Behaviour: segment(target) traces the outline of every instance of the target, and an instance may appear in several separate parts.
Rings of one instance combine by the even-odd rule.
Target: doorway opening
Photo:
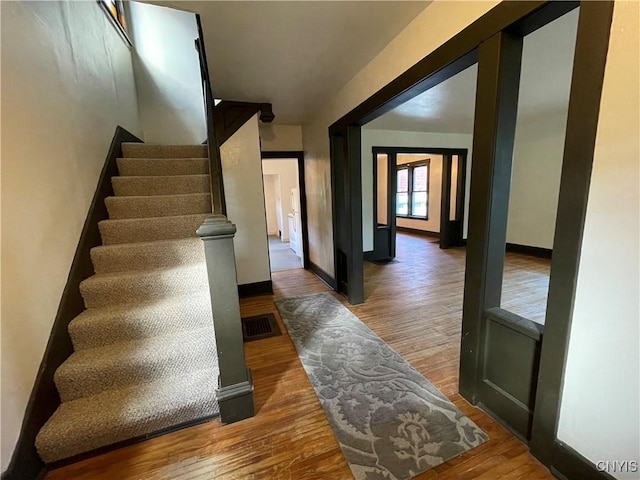
[[[262,161],[263,185],[270,264],[271,273],[275,272],[306,268],[309,268],[306,204],[306,193],[304,181],[304,159],[303,152],[261,152]]]
[[[394,260],[396,253],[396,232],[414,233],[436,238],[442,249],[463,246],[466,235],[466,220],[467,163],[468,149],[454,148],[382,147],[375,145],[372,149],[373,159],[373,250],[363,252],[365,260],[376,262],[388,262]]]
[[[477,94],[474,104],[472,179],[469,192],[470,206],[464,280],[464,294],[458,384],[458,391],[468,402],[479,406],[507,426],[517,437],[531,442],[532,453],[547,465],[567,452],[558,447],[558,422],[568,341],[595,140],[599,104],[613,8],[611,2],[547,2],[524,4],[505,3],[496,7],[330,126],[330,136],[336,284],[338,291],[347,295],[350,304],[362,304],[366,300],[364,254],[367,250],[366,236],[373,232],[373,215],[363,229],[358,228],[367,221],[366,201],[373,203],[373,190],[366,199],[372,181],[367,181],[362,154],[371,159],[365,143],[366,126],[405,103],[435,88],[477,63]],[[570,55],[561,62],[571,66],[570,93],[566,117],[561,170],[553,243],[553,255],[544,326],[503,308],[502,295],[513,158],[521,74],[527,80],[536,78],[522,66],[524,38],[573,11],[578,16],[577,29],[559,29],[561,34],[574,37]],[[547,100],[555,96],[546,95],[533,97],[528,105],[532,110],[549,106]],[[539,82],[543,88],[553,89],[563,82],[548,74]],[[416,299],[443,286],[437,280],[426,285],[427,292],[416,293]],[[557,45],[540,50],[542,56],[556,53]],[[389,285],[381,280],[379,287],[390,291]],[[423,105],[425,111],[438,103]],[[531,213],[524,221],[535,219]]]

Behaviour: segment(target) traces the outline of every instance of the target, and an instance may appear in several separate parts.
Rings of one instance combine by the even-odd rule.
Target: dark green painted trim
[[[439,231],[441,232],[440,239],[440,248],[444,249],[449,248],[449,239],[451,235],[450,228],[451,200],[450,202],[451,192],[452,162],[452,156],[448,154],[443,155],[441,185],[441,197],[440,220]],[[461,224],[457,225],[461,228]],[[460,232],[460,237],[462,233]]]
[[[44,475],[45,467],[35,448],[35,438],[40,429],[54,412],[60,403],[59,395],[54,382],[54,371],[74,352],[68,332],[68,324],[85,309],[84,302],[79,289],[80,282],[94,274],[90,253],[91,248],[102,244],[97,222],[108,218],[108,214],[104,201],[106,197],[114,195],[110,178],[118,175],[116,159],[122,156],[121,143],[142,141],[118,125],[115,132],[101,172],[97,182],[97,186],[87,214],[50,335],[26,409],[19,437],[10,463],[2,479],[13,480],[23,480],[39,478]]]
[[[529,320],[499,308],[485,311],[484,322],[484,341],[482,347],[482,370],[477,392],[478,404],[489,410],[494,417],[499,419],[515,434],[526,443],[530,435],[535,399],[542,333],[543,327]]]
[[[378,213],[378,208],[377,201],[373,201],[373,220],[374,218],[373,237],[374,247],[373,254],[364,260],[371,261],[390,260],[396,257],[396,243],[397,221],[396,217],[394,213],[396,209],[396,196],[388,192],[396,192],[397,174],[397,157],[395,152],[375,147],[372,148],[373,184],[374,199],[378,188],[378,163],[377,156],[380,154],[387,156],[387,200],[386,204],[387,214],[387,224],[384,231],[379,231],[379,227],[377,223]]]
[[[303,263],[304,270],[310,268],[308,225],[308,215],[306,189],[305,172],[304,151],[261,151],[261,159],[286,159],[293,158],[297,159],[298,165],[298,176],[300,203],[300,213],[302,229]]]
[[[316,264],[314,262],[310,262],[310,270],[319,278],[332,289],[336,291],[336,283],[335,278],[330,275],[320,267]]]
[[[222,145],[232,136],[249,120],[257,113],[260,112],[260,121],[268,123],[274,121],[274,117],[271,104],[265,103],[254,103],[223,100],[214,107],[214,125],[219,145]]]
[[[556,224],[545,326],[545,338],[543,342],[532,436],[530,446],[532,454],[546,465],[552,465],[558,455],[555,445],[573,310],[591,176],[601,97],[614,5],[612,1],[581,2],[574,59]]]
[[[615,480],[613,476],[604,471],[598,470],[595,465],[576,451],[561,441],[557,440],[554,443],[554,448],[553,461],[550,467],[551,472],[557,477],[561,479],[572,480]]]
[[[269,295],[273,294],[273,289],[272,280],[257,282],[254,283],[238,285],[238,294],[240,298],[244,298],[263,295]]]
[[[485,311],[485,316],[495,322],[501,324],[522,334],[536,341],[541,341],[544,330],[544,326],[526,318],[501,308],[493,308]]]
[[[506,421],[494,412],[493,412],[491,408],[479,401],[476,406],[482,410],[491,417],[498,423],[512,434],[519,440],[526,445],[528,445],[528,439],[526,438],[511,425]]]
[[[346,157],[349,167],[349,175],[350,181],[347,196],[349,204],[347,211],[347,220],[350,224],[347,257],[348,292],[347,292],[349,303],[353,305],[364,303],[364,270],[362,250],[363,239],[362,234],[362,181],[361,170],[362,166],[361,147],[361,126],[353,125],[347,128]]]
[[[468,150],[463,148],[452,148],[430,147],[407,147],[385,146],[373,146],[372,150],[374,154],[382,153],[383,154],[423,154],[427,155],[431,154],[436,155],[450,154],[455,155],[467,155]]]
[[[548,259],[552,259],[552,249],[510,243],[506,243],[506,252],[518,253],[535,257]]]
[[[437,232],[428,231],[424,230],[416,229],[408,227],[404,227],[398,226],[397,229],[398,232],[402,232],[415,234],[435,238],[439,238],[440,234]]]
[[[353,126],[331,135],[330,151],[332,203],[334,244],[334,258],[336,290],[346,295],[351,304],[358,304],[364,302],[364,279],[362,241],[362,195],[360,126]]]
[[[253,392],[254,388],[251,370],[247,367],[245,374],[246,380],[238,383],[223,386],[219,386],[217,394],[220,411],[221,422],[226,425],[240,421],[255,416],[255,407],[253,399]]]
[[[507,1],[502,2],[410,68],[330,126],[329,131],[330,135],[340,132],[350,125],[363,125],[367,123],[453,76],[477,62],[477,47],[490,37],[507,28],[521,35],[526,35],[579,6],[579,1]]]
[[[479,46],[479,60],[473,146],[473,173],[471,179],[470,205],[463,310],[459,387],[460,394],[473,404],[479,402],[478,389],[482,382],[481,374],[482,370],[485,328],[484,315],[486,310],[500,306],[504,265],[507,220],[518,97],[523,38],[501,31]]]
[[[330,151],[331,175],[331,181],[334,247],[334,266],[336,291],[346,295],[348,291],[346,259],[346,250],[351,228],[350,224],[346,218],[347,212],[347,188],[349,188],[349,165],[346,160],[346,131],[331,135]]]
[[[211,84],[210,71],[208,65],[204,36],[200,15],[195,13],[198,34],[198,38],[195,41],[195,46],[198,53],[201,75],[207,132],[207,137],[210,183],[210,188],[213,213],[226,215],[227,212],[220,149],[220,143],[217,137],[215,115],[215,100],[213,96]]]

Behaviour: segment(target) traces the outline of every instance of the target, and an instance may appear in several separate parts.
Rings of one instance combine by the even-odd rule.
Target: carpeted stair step
[[[147,218],[151,217],[174,216],[211,213],[211,197],[209,193],[199,193],[195,194],[177,195],[108,197],[104,200],[109,214],[110,219]]]
[[[120,176],[112,177],[112,185],[116,196],[165,195],[187,194],[194,193],[205,193],[210,192],[210,180],[209,175],[176,175],[172,176]]]
[[[117,163],[120,176],[169,176],[192,175],[204,175],[209,173],[208,160],[203,158],[163,159],[137,158],[118,158]]]
[[[183,239],[117,244],[94,247],[91,251],[91,256],[94,268],[95,274],[165,268],[170,268],[182,265],[191,265],[205,261],[203,242],[199,237],[192,237]]]
[[[104,245],[152,241],[157,240],[176,239],[196,236],[196,231],[202,224],[209,214],[160,217],[138,219],[104,220],[99,223],[99,228]]]
[[[142,158],[208,158],[208,150],[207,145],[164,145],[140,143],[132,143],[126,142],[122,144],[123,157]]]
[[[208,289],[208,281],[205,263],[192,266],[185,266],[174,268],[150,270],[139,272],[124,272],[101,274],[96,274],[81,282],[80,289],[86,308],[94,308],[109,305],[126,304],[140,302],[146,303],[173,296],[182,296]]]
[[[170,335],[181,331],[198,329],[213,325],[210,296],[209,291],[205,290],[192,295],[165,299],[150,303],[115,305],[87,309],[70,322],[68,329],[75,350],[100,347],[115,343],[147,338],[162,335]]]
[[[62,403],[40,431],[36,439],[37,451],[45,462],[49,463],[90,451],[108,445],[143,436],[187,423],[207,419],[218,412],[216,393],[218,370],[213,368],[175,377],[165,377],[157,381],[106,391],[98,395]]]
[[[73,353],[55,372],[54,379],[62,402],[69,401],[98,394],[109,389],[120,388],[139,383],[154,381],[164,377],[189,374],[188,372],[209,367],[217,363],[213,325],[195,330],[188,330],[174,334],[118,343],[96,348],[84,349]]]

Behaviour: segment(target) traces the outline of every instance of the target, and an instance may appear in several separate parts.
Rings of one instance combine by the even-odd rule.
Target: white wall
[[[333,233],[331,207],[329,148],[328,127],[355,107],[495,6],[498,1],[433,1],[365,67],[328,100],[322,111],[303,125],[303,137],[305,152],[305,172],[308,205],[310,260],[328,273],[334,276],[333,251]]]
[[[640,149],[638,140],[640,103],[638,86],[640,82],[639,61],[639,31],[640,3],[616,1],[606,68],[590,190],[562,399],[558,437],[594,463],[603,460],[639,460],[640,444],[640,362],[639,297],[640,233],[639,225],[640,211]],[[639,472],[624,474],[609,472],[617,478],[638,479]]]
[[[443,159],[443,155],[426,155],[418,157],[398,154],[397,157],[397,164],[400,165],[418,160],[418,158],[430,158],[429,168],[428,199],[428,214],[426,220],[397,217],[396,220],[397,226],[421,230],[431,232],[440,232],[440,226],[441,198]]]
[[[282,241],[288,242],[290,237],[289,232],[288,214],[292,213],[290,197],[292,188],[298,188],[298,169],[297,160],[291,159],[264,159],[262,162],[263,174],[268,175],[277,175],[279,178],[279,189],[276,193],[276,204],[280,206],[282,218],[281,230],[282,232]]]
[[[266,220],[258,129],[258,115],[256,114],[220,147],[228,219],[238,227],[234,242],[239,285],[271,280],[269,263]]]
[[[170,144],[201,144],[207,137],[200,69],[198,55],[194,47],[194,41],[198,36],[195,14],[169,8],[135,2],[129,2],[132,35],[134,44],[134,65],[139,98],[139,106],[145,141],[153,143]]]
[[[269,123],[260,123],[261,151],[303,151],[302,128],[300,125],[285,125]]]
[[[510,243],[552,249],[553,244],[566,127],[567,109],[558,113],[517,122],[512,171],[512,178],[507,229],[507,241]]]
[[[384,147],[456,148],[463,148],[468,149],[467,164],[467,172],[470,172],[473,138],[472,134],[449,134],[414,132],[407,132],[391,130],[377,130],[364,128],[361,137],[362,161],[362,197],[363,219],[363,251],[369,251],[373,249],[373,161],[372,146]],[[406,226],[439,232],[439,215],[437,227],[430,222],[429,228],[424,228],[424,221],[414,221],[410,222],[402,221],[402,226]],[[466,184],[464,238],[466,238],[467,232],[470,181],[471,175],[467,173]],[[440,191],[438,186],[437,196],[438,212],[440,204]],[[431,193],[435,194],[435,186],[430,186]],[[433,198],[430,193],[430,203],[434,202]],[[441,164],[440,166],[440,185],[441,183]],[[433,174],[430,180],[434,180]]]
[[[97,2],[1,2],[1,96],[2,256],[1,415],[2,420],[1,469],[6,469],[16,443],[27,403],[46,346],[86,215],[116,126],[121,125],[137,135],[141,134],[130,51]]]
[[[268,235],[277,235],[278,233],[279,227],[277,215],[276,188],[277,175],[263,175],[263,181],[265,197],[266,220],[267,226],[267,231]]]

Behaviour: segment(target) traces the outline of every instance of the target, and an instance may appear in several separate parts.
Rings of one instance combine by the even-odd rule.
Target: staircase
[[[51,463],[122,441],[146,436],[209,418],[218,413],[217,390],[218,365],[203,245],[195,232],[212,210],[206,146],[164,146],[125,142],[122,146],[124,158],[118,159],[119,176],[111,178],[115,195],[104,200],[110,217],[99,224],[103,244],[90,251],[95,273],[79,285],[86,309],[68,325],[74,352],[57,370],[54,378],[62,403],[40,431],[36,440],[36,449],[45,463]]]

